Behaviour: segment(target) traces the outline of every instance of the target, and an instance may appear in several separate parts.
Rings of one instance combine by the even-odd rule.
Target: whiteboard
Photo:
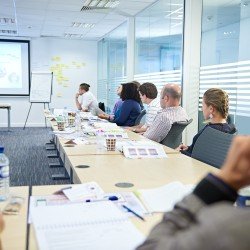
[[[30,102],[36,102],[49,103],[51,102],[52,86],[53,77],[53,73],[49,72],[32,72],[31,79],[30,98]]]

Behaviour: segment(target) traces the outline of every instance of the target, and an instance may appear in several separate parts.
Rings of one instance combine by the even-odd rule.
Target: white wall
[[[51,66],[55,66],[57,64],[64,64],[68,66],[68,69],[63,69],[63,76],[69,79],[62,84],[59,84],[56,76],[54,76],[52,101],[50,106],[55,108],[70,107],[75,108],[74,97],[80,83],[85,82],[89,83],[91,86],[90,90],[96,95],[97,91],[97,43],[93,41],[72,40],[48,38],[39,38],[35,39],[32,39],[30,43],[31,61],[31,71],[50,70]],[[6,102],[11,104],[11,126],[23,126],[30,106],[29,97],[0,97],[0,102]],[[28,121],[27,126],[44,126],[43,104],[33,104]],[[7,114],[6,110],[0,110],[0,127],[7,126]],[[59,56],[61,60],[56,62],[52,60],[54,56]],[[85,65],[78,68],[76,67],[75,63],[85,63]],[[69,85],[67,87],[63,85]]]

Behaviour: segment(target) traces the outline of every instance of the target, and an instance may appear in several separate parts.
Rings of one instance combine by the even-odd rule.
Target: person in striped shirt
[[[188,117],[186,112],[180,105],[181,93],[181,89],[179,85],[175,84],[166,84],[162,89],[160,99],[160,103],[162,110],[159,111],[154,120],[152,124],[148,127],[146,131],[143,135],[149,139],[150,139],[157,142],[161,142],[167,135],[171,128],[173,123],[176,122],[183,121],[187,121]]]
[[[146,115],[145,124],[139,124],[139,125],[128,128],[130,130],[137,133],[141,133],[145,132],[150,125],[151,125],[154,120],[156,115],[157,115],[157,112],[161,109],[159,99],[157,98],[158,92],[156,86],[152,83],[146,82],[139,86],[138,90],[139,92],[140,98],[142,102],[142,103],[147,105],[147,110]]]

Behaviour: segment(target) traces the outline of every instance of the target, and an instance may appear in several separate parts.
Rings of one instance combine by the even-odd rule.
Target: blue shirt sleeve
[[[123,125],[125,124],[131,112],[132,108],[133,107],[131,103],[124,101],[121,107],[119,116],[115,118],[114,122],[118,125],[122,126]]]

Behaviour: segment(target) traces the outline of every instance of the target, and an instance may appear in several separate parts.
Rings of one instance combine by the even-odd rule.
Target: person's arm
[[[85,110],[85,112],[90,110],[90,106],[93,101],[94,101],[92,97],[86,93],[84,95],[83,93],[83,98],[81,107],[84,112]]]
[[[158,114],[155,119],[151,126],[147,128],[146,132],[144,134],[145,138],[146,136],[147,138],[157,142],[161,142],[166,136],[170,130],[171,129],[171,125],[169,121],[170,120],[164,121],[163,122],[162,115],[160,114]]]
[[[121,107],[120,114],[120,115],[112,121],[115,123],[120,126],[123,126],[126,122],[127,121],[129,116],[131,112],[132,106],[132,104],[125,101],[125,103],[124,101]]]
[[[176,204],[174,210],[165,214],[163,220],[153,229],[147,239],[137,250],[158,249],[172,250],[173,249],[184,250],[193,249],[191,250],[211,249],[203,244],[205,244],[204,239],[211,236],[211,228],[207,228],[206,226],[199,223],[198,215],[201,209],[220,200],[234,202],[237,196],[236,192],[228,187],[231,192],[223,192],[226,191],[217,186],[217,180],[214,181],[215,176],[209,175],[200,182],[192,194],[186,197],[180,202]],[[211,216],[210,221],[214,220]],[[216,236],[215,232],[212,237]],[[226,184],[225,189],[227,190]]]
[[[144,124],[138,124],[138,125],[126,128],[129,130],[134,132],[139,133],[141,128],[143,125]]]
[[[79,97],[79,93],[76,93],[75,98],[75,102],[78,110],[82,110],[81,104],[80,103],[78,99]]]
[[[222,242],[227,245],[219,249],[228,249],[227,246],[231,244],[229,239],[231,239],[232,235],[238,234],[242,224],[232,225],[230,220],[233,208],[229,206],[215,207],[208,209],[210,205],[222,201],[234,202],[237,196],[238,189],[250,184],[250,137],[236,137],[233,142],[224,165],[221,171],[214,175],[210,174],[199,183],[192,194],[184,198],[181,202],[177,203],[173,211],[165,214],[163,220],[152,231],[144,243],[138,247],[138,250],[156,249],[161,250],[170,250],[174,249],[183,250],[193,249],[191,250],[210,249],[217,248]],[[231,212],[227,213],[229,207]],[[222,239],[222,234],[229,234],[223,235],[224,241]],[[223,220],[223,216],[227,217]],[[226,232],[229,227],[230,229]]]

